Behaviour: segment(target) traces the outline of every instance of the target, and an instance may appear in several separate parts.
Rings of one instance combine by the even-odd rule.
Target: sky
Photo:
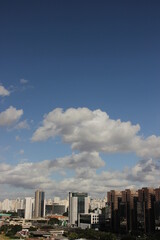
[[[146,186],[158,187],[160,182],[160,112],[159,108],[160,96],[159,92],[160,86],[160,2],[156,0],[107,0],[33,0],[0,0],[0,188],[1,194],[0,199],[32,196],[37,188],[43,189],[48,197],[58,196],[62,197],[67,196],[69,191],[84,191],[93,196],[106,196],[107,191],[112,189],[139,188]]]

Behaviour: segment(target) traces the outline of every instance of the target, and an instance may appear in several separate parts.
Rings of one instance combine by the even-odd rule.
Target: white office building
[[[74,225],[78,225],[78,214],[81,213],[88,213],[89,208],[88,193],[84,193],[74,192],[75,193],[69,192],[69,224]]]
[[[26,197],[25,200],[25,219],[31,219],[33,217],[34,203],[34,198],[28,197]]]

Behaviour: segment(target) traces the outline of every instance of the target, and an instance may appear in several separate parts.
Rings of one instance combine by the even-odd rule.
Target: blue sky
[[[160,116],[159,106],[160,98],[159,92],[160,86],[159,78],[160,74],[159,62],[160,57],[160,5],[159,1],[117,1],[87,0],[67,1],[17,0],[13,1],[1,0],[0,5],[0,110],[1,117],[11,105],[15,109],[13,114],[9,112],[10,124],[4,117],[0,122],[0,163],[5,169],[3,178],[0,182],[4,197],[19,194],[30,194],[37,188],[42,187],[51,196],[56,194],[61,195],[75,189],[76,181],[83,183],[76,186],[80,190],[88,191],[92,194],[104,194],[112,188],[120,188],[129,186],[138,187],[149,184],[154,185],[158,184],[156,169],[158,169],[160,156],[159,152],[160,142],[159,138],[160,132],[159,128]],[[55,122],[55,113],[49,122],[55,129],[49,138],[45,136],[45,142],[39,135],[32,141],[39,128],[47,135],[46,129],[48,126],[43,121],[49,113],[58,108],[62,108],[64,112],[72,108],[76,111],[70,112],[73,121],[71,125],[66,125],[65,114],[61,114],[62,126]],[[116,145],[116,150],[104,149],[100,144],[111,144],[107,140],[111,123],[106,124],[103,129],[101,122],[104,116],[97,115],[97,109],[106,114],[115,122],[120,119],[122,124],[131,121],[131,127],[126,126],[121,134],[115,131],[111,143]],[[34,175],[18,178],[18,169],[24,170],[29,163],[36,164],[44,163],[44,159],[52,162],[57,161],[50,173],[46,166],[33,165],[37,172],[37,178],[34,180]],[[89,170],[94,170],[96,185],[96,190],[91,186],[89,177],[84,173],[83,160],[84,155],[90,159],[94,150],[94,161],[100,162],[96,168],[89,161],[85,167]],[[84,127],[88,123],[85,117],[86,111],[81,112],[80,108],[85,108],[90,111],[92,122],[97,121],[101,125],[101,129],[89,130]],[[104,180],[100,179],[102,172],[107,175],[106,182],[109,182],[109,174],[113,174],[116,182],[105,185]],[[147,169],[142,169],[142,164],[153,170],[147,171],[147,176],[155,176],[155,179],[139,179]],[[126,147],[125,128],[127,128],[127,142],[132,140],[135,142]],[[125,181],[122,186],[117,185],[119,175]],[[38,175],[43,168],[45,179],[38,179]],[[139,123],[140,127],[131,135],[132,127]],[[74,118],[74,113],[79,115],[81,127]],[[79,137],[75,139],[75,128],[85,139]],[[102,142],[102,133],[108,131]],[[23,114],[16,115],[18,110],[23,110]],[[151,135],[155,135],[155,139],[147,140]],[[146,149],[150,150],[154,154],[147,154]],[[79,146],[73,146],[78,140]],[[9,93],[4,95],[4,88]],[[33,180],[29,185],[28,178]],[[74,166],[70,166],[70,162],[74,162]],[[66,161],[66,156],[72,158]],[[81,175],[77,170],[81,168]],[[96,133],[99,139],[95,140]],[[61,157],[64,164],[61,166]],[[65,133],[72,128],[71,132]],[[68,141],[69,137],[74,139]],[[17,118],[13,119],[14,114]]]

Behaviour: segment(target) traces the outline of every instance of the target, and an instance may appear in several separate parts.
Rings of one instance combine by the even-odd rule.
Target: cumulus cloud
[[[54,137],[57,135],[61,136],[64,142],[71,144],[73,149],[77,149],[83,151],[114,152],[124,150],[128,151],[130,144],[130,139],[134,138],[136,134],[140,129],[139,125],[133,125],[129,122],[122,122],[119,120],[114,120],[110,119],[107,113],[103,112],[99,110],[92,111],[86,108],[81,108],[75,109],[71,108],[63,112],[62,109],[57,108],[48,114],[44,116],[43,125],[37,129],[32,138],[33,141],[40,141],[48,139],[50,137]],[[127,145],[128,149],[125,149]]]
[[[98,153],[93,153],[89,154],[84,152],[85,153],[73,154],[71,155],[63,158],[59,158],[54,160],[46,160],[36,163],[29,162],[21,163],[17,164],[16,166],[12,166],[8,164],[0,164],[0,184],[9,184],[13,186],[27,188],[31,188],[41,187],[45,185],[46,183],[46,188],[53,187],[52,183],[54,182],[52,179],[52,173],[63,170],[71,169],[74,170],[78,168],[81,169],[85,169],[86,167],[92,169],[96,169],[105,165],[102,159],[100,158]],[[23,154],[24,150],[22,150],[18,153]]]
[[[69,143],[73,150],[78,150],[81,152],[91,152],[93,151],[106,153],[129,152],[135,152],[138,156],[143,157],[150,158],[148,157],[156,158],[160,158],[160,137],[152,136],[145,139],[139,135],[140,128],[139,124],[133,125],[130,121],[124,122],[118,119],[119,120],[110,119],[107,113],[100,110],[91,111],[87,108],[70,108],[64,111],[58,107],[44,116],[43,123],[34,133],[32,137],[32,141],[44,141],[49,138],[53,138],[57,136],[61,137],[64,143]]]
[[[137,155],[141,157],[142,158],[152,158],[159,159],[160,157],[160,139],[159,135],[158,137],[154,135],[152,135],[145,139],[137,139],[137,141],[133,147],[133,148],[136,147],[136,149],[135,149],[137,153]]]
[[[49,166],[51,168],[65,168],[73,169],[80,168],[84,168],[88,167],[92,169],[96,169],[105,165],[104,161],[102,160],[97,152],[87,153],[89,152],[84,152],[77,154],[72,154],[71,156],[67,156],[62,158],[55,159],[57,160],[50,161]]]
[[[10,93],[6,88],[1,85],[0,86],[0,96],[9,96],[10,94]]]
[[[30,128],[28,123],[27,120],[23,120],[25,121],[22,121],[17,124],[16,123],[15,129],[29,129]]]
[[[156,184],[160,181],[160,177],[159,173],[160,169],[160,162],[152,159],[148,159],[146,160],[142,160],[140,161],[131,169],[129,174],[126,175],[127,179],[133,182],[137,181],[138,182],[144,182],[152,186]]]
[[[92,111],[87,108],[70,108],[65,111],[59,108],[57,108],[45,115],[42,124],[34,133],[32,137],[32,141],[44,141],[50,138],[54,138],[59,135],[63,142],[70,144],[73,151],[71,155],[51,160],[47,160],[35,163],[29,162],[20,163],[15,166],[7,165],[0,165],[0,184],[7,184],[16,187],[28,189],[42,188],[48,191],[53,191],[60,194],[66,194],[70,191],[84,191],[94,195],[97,194],[103,194],[112,189],[122,189],[132,187],[139,188],[147,185],[158,186],[160,181],[160,164],[159,160],[160,156],[160,137],[154,136],[155,135],[144,138],[140,135],[140,127],[138,124],[134,125],[130,122],[123,122],[120,120],[111,119],[106,112],[99,110]],[[134,152],[143,160],[139,161],[133,168],[125,168],[121,171],[101,171],[105,164],[99,153],[116,153],[119,152],[125,153]],[[55,179],[55,173],[61,176]],[[1,124],[1,116],[0,121]]]
[[[15,108],[11,106],[9,108],[4,111],[0,113],[0,126],[9,126],[17,122],[23,114],[23,110],[22,109],[18,110]]]
[[[47,175],[48,175],[43,169],[41,166],[42,165],[43,167],[43,164],[37,164],[37,165],[33,163],[21,163],[14,166],[12,166],[8,164],[3,164],[3,168],[1,168],[1,163],[0,166],[0,184],[8,184],[15,187],[22,187],[28,189],[32,189],[37,187],[44,183],[50,181],[47,179]],[[42,174],[43,171],[43,176]]]
[[[159,172],[160,168],[160,164],[151,159],[139,161],[133,168],[125,169],[121,171],[103,171],[97,174],[96,169],[103,165],[102,162],[96,166],[87,161],[84,167],[80,162],[81,162],[80,156],[73,157],[72,155],[67,157],[69,158],[64,157],[64,165],[62,163],[62,158],[54,160],[46,160],[36,163],[30,162],[20,163],[15,166],[8,164],[4,163],[0,163],[0,184],[5,185],[7,184],[13,187],[20,188],[28,189],[32,189],[41,188],[47,191],[53,191],[57,193],[66,195],[70,191],[83,191],[88,192],[93,195],[102,194],[102,195],[111,189],[122,189],[126,188],[131,187],[139,188],[143,186],[158,186],[160,179]],[[57,180],[53,179],[55,171],[57,175],[57,170],[64,169],[65,164],[65,169],[74,169],[76,174],[72,176],[67,176],[61,180]],[[78,164],[74,164],[78,157]],[[73,158],[73,164],[69,164],[71,160]]]
[[[70,191],[76,191],[77,189],[80,191],[85,191],[95,193],[103,193],[107,191],[107,187],[113,186],[115,187],[124,185],[124,181],[120,181],[113,179],[113,178],[107,181],[96,174],[96,173],[93,169],[94,177],[90,178],[89,173],[85,179],[82,176],[82,175],[64,178],[60,181],[53,180],[52,176],[54,176],[54,172],[58,171],[54,167],[50,167],[50,161],[44,161],[39,163],[20,163],[15,166],[4,164],[0,164],[0,184],[2,185],[7,184],[13,187],[19,188],[20,187],[26,189],[31,189],[42,188],[47,191],[50,189],[60,193],[62,192],[66,195]],[[85,169],[81,167],[81,171],[85,171]]]

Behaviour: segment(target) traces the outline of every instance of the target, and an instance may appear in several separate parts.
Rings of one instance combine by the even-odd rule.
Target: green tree
[[[79,237],[77,233],[73,232],[69,234],[68,238],[71,240],[78,239]]]
[[[18,225],[12,225],[10,226],[9,227],[9,228],[7,232],[6,231],[6,236],[13,237],[15,237],[15,234],[20,231],[22,230],[22,226]]]
[[[35,227],[31,226],[29,229],[29,231],[36,231],[38,229]]]
[[[0,229],[0,233],[6,233],[8,229],[8,225],[2,225]]]
[[[70,239],[76,239],[76,237],[78,238],[82,238],[96,240],[116,240],[116,238],[114,234],[110,233],[103,232],[99,231],[95,231],[94,229],[84,229],[86,230],[78,229],[70,229],[67,234],[66,232],[65,235],[66,236]],[[72,237],[74,238],[69,238]]]
[[[114,236],[112,233],[101,232],[100,235],[100,240],[116,240],[115,234]]]
[[[11,214],[11,217],[17,217],[18,215],[18,213],[16,212],[7,212],[7,214]]]
[[[50,218],[50,221],[49,219],[48,224],[53,225],[57,224],[58,226],[60,223],[60,221],[56,218]]]

